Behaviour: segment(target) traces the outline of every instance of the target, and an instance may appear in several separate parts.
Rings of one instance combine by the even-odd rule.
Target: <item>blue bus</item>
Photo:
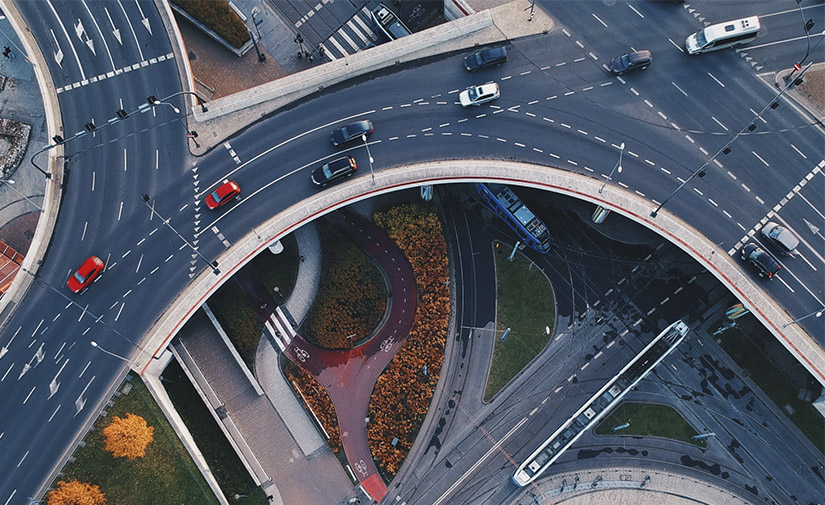
[[[540,253],[544,254],[548,252],[550,248],[551,237],[546,226],[518,197],[507,185],[483,183],[475,183],[476,190],[486,204],[503,219],[510,228],[515,231],[521,241],[530,248]]]

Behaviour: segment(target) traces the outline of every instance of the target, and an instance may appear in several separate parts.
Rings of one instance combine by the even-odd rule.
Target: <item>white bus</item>
[[[759,18],[755,16],[745,18],[709,26],[687,37],[685,44],[686,49],[689,54],[694,54],[732,47],[741,44],[750,42],[755,39],[760,28]]]

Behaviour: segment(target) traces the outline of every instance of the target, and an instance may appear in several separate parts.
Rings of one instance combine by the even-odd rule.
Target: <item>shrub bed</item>
[[[409,452],[428,410],[439,376],[442,363],[450,312],[449,268],[445,242],[440,221],[432,205],[416,203],[397,207],[374,215],[374,220],[394,240],[410,261],[416,280],[419,300],[413,326],[404,344],[378,379],[370,400],[367,430],[369,446],[376,464],[387,480],[395,475]],[[392,445],[393,438],[397,438],[397,445]]]
[[[381,274],[367,256],[359,249],[334,225],[321,221],[319,225],[319,231],[322,241],[324,260],[318,296],[300,330],[301,335],[309,341],[324,348],[335,349],[353,348],[353,343],[368,336],[380,321],[386,308],[387,289]]]
[[[194,18],[226,40],[230,44],[237,48],[242,47],[250,38],[249,32],[243,21],[225,0],[170,0],[175,4]]]
[[[233,280],[229,280],[214,293],[208,300],[208,305],[223,328],[250,371],[254,371],[254,358],[260,336],[265,326],[254,309],[249,304],[248,298],[238,284]]]
[[[342,447],[339,428],[336,415],[331,401],[325,389],[307,372],[289,360],[285,360],[283,371],[294,390],[296,385],[300,388],[301,394],[296,394],[305,408],[309,407],[315,414],[328,435],[328,444],[334,453],[338,453]]]

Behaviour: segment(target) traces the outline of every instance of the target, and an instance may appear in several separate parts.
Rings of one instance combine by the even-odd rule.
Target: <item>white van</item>
[[[750,42],[755,39],[760,28],[760,23],[757,15],[745,18],[709,26],[687,37],[685,44],[686,50],[691,55],[735,46],[741,44]]]

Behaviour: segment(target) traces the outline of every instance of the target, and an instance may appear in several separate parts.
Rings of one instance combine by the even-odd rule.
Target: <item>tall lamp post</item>
[[[36,207],[42,212],[43,208],[21,192],[14,187],[15,181],[10,179],[0,179],[0,182],[4,183],[11,189],[27,201]]]
[[[801,321],[812,316],[814,316],[817,318],[821,317],[825,311],[825,306],[824,308],[794,320],[784,324],[782,327],[785,328],[794,324],[798,324]]]
[[[371,154],[367,141],[367,138],[365,134],[362,134],[362,139],[367,150],[369,158],[370,169],[371,175],[371,184],[375,187],[375,180],[373,167],[374,159]]]
[[[170,224],[169,220],[164,218],[155,210],[153,205],[150,204],[150,198],[148,194],[143,194],[142,197],[143,200],[151,211],[153,215],[157,215],[161,221],[181,239],[184,243],[187,246],[199,257],[209,265],[212,269],[212,274],[218,275],[221,273],[218,267],[218,262],[216,261],[211,262],[206,258],[184,237]]]
[[[107,354],[117,358],[128,363],[132,363],[132,361],[120,355],[107,350],[102,347],[95,341],[90,341],[90,344],[94,347],[98,349]]]
[[[160,101],[153,97],[149,97],[147,100],[148,103],[153,106],[166,105],[170,106],[173,110],[175,114],[175,119],[180,122],[186,132],[187,137],[192,139],[196,147],[199,148],[201,147],[196,139],[197,135],[197,131],[190,131],[185,123],[179,118],[180,109],[168,102],[164,102]]]
[[[623,152],[625,148],[625,144],[623,141],[619,147],[620,151],[620,155],[619,159],[613,169],[608,176],[597,193],[602,194],[603,190],[608,182],[611,182],[614,172],[622,173],[622,167],[621,163],[622,163]]]

